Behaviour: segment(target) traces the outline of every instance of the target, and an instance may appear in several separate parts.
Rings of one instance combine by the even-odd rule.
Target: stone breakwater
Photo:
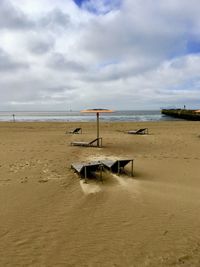
[[[196,121],[200,121],[200,112],[196,111],[198,110],[181,109],[162,109],[161,112],[162,114],[173,117],[182,119]]]

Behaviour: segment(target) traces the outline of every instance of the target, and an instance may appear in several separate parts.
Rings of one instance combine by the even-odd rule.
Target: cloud
[[[71,71],[76,73],[77,72],[81,72],[85,71],[85,69],[84,65],[78,62],[70,60],[67,59],[63,54],[59,53],[54,53],[53,55],[52,53],[47,63],[47,66],[54,69],[56,71]]]
[[[22,69],[26,69],[30,66],[28,64],[22,61],[21,62],[19,61],[12,60],[12,58],[8,55],[10,54],[8,54],[0,48],[0,72],[4,72],[15,71]]]
[[[49,35],[45,34],[47,35],[42,34],[44,35],[34,33],[33,32],[27,40],[27,46],[30,52],[35,53],[33,54],[43,55],[46,53],[47,53],[53,49],[55,45],[55,41],[53,37]]]
[[[144,0],[104,1],[82,0],[70,1],[60,0],[56,1],[46,0],[41,1],[37,0],[14,0],[6,1],[1,0],[0,21],[1,44],[0,57],[0,89],[0,105],[6,107],[20,107],[21,103],[25,109],[65,109],[66,105],[70,105],[75,109],[80,109],[92,106],[107,106],[114,109],[139,109],[158,108],[163,105],[186,104],[186,99],[192,105],[196,105],[200,87],[200,51],[199,47],[200,41],[200,5],[198,0],[177,0],[161,1]]]
[[[0,29],[5,29],[24,30],[29,29],[33,27],[34,25],[34,24],[23,12],[18,9],[13,5],[11,3],[9,0],[0,0],[0,6],[1,4],[0,13]]]
[[[57,26],[62,27],[67,27],[69,24],[70,20],[69,15],[63,12],[58,8],[55,8],[49,12],[44,16],[43,16],[39,22],[39,26],[44,27],[53,27],[53,28]]]

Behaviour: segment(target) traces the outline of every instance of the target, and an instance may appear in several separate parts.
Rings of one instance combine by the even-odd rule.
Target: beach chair
[[[131,176],[133,176],[133,160],[127,159],[118,160],[120,159],[116,160],[101,160],[101,162],[105,168],[114,173],[115,173],[119,174],[124,172],[124,169],[127,164],[131,163]]]
[[[128,131],[127,133],[130,134],[148,134],[148,128],[140,128],[142,129]]]
[[[74,134],[78,134],[81,133],[82,135],[82,128],[78,127],[80,128],[77,128],[68,132],[67,130],[66,133]]]
[[[97,172],[95,171],[100,171],[100,178],[102,181],[102,176],[103,164],[99,161],[95,162],[83,163],[75,163],[71,164],[71,168],[74,169],[75,172],[79,174],[80,177],[85,179],[86,182],[86,179],[93,176],[93,173]]]
[[[78,141],[71,142],[71,145],[76,146],[92,147],[102,147],[102,138],[97,138],[89,142],[76,142]]]

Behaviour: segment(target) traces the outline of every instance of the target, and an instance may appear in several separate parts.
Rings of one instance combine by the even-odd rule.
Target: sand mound
[[[94,181],[86,182],[82,179],[81,178],[80,183],[81,187],[83,191],[86,195],[88,194],[92,194],[100,192],[102,189],[99,184],[95,183]]]

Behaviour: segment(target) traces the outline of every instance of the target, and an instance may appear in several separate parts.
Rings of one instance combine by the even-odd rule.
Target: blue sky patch
[[[109,13],[110,11],[115,10],[119,8],[120,8],[121,2],[121,0],[103,0],[99,1],[85,0],[73,0],[79,8],[83,8],[87,10],[92,13],[96,14],[97,15]]]
[[[81,7],[82,3],[86,2],[88,0],[74,0],[75,3],[80,7]]]
[[[187,43],[187,53],[189,54],[193,54],[200,53],[200,41],[193,40],[189,40]]]

